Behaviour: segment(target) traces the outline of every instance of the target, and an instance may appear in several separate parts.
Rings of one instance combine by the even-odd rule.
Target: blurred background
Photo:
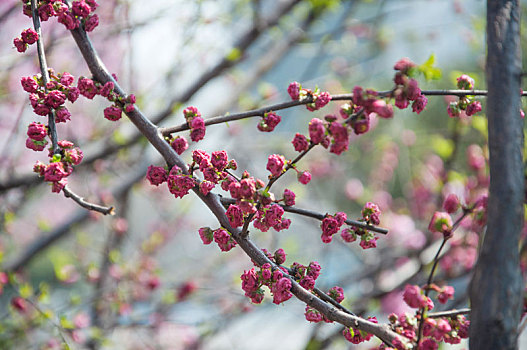
[[[252,305],[240,287],[240,275],[253,265],[239,248],[223,254],[215,245],[204,246],[196,232],[202,226],[219,227],[213,216],[194,194],[177,200],[162,186],[155,188],[144,180],[148,164],[163,166],[162,160],[125,117],[115,124],[105,120],[102,111],[110,103],[97,96],[92,102],[82,98],[70,106],[71,122],[58,125],[59,138],[73,141],[84,151],[85,159],[70,178],[70,187],[90,201],[115,206],[116,216],[107,217],[79,208],[73,201],[56,194],[31,171],[34,163],[46,156],[25,148],[27,124],[40,118],[32,113],[27,95],[21,88],[19,78],[39,73],[34,47],[20,55],[13,46],[13,39],[32,24],[18,2],[4,1],[0,3],[0,251],[3,271],[20,271],[0,297],[0,349],[56,349],[64,334],[74,349],[343,349],[351,346],[341,335],[342,327],[334,324],[311,324],[304,319],[304,304],[293,299],[277,307],[267,297],[262,305]],[[182,109],[192,104],[207,118],[288,101],[287,86],[293,81],[334,94],[349,93],[357,85],[382,91],[393,88],[394,63],[404,56],[421,65],[433,54],[442,78],[431,81],[419,78],[421,89],[455,89],[456,78],[464,72],[475,79],[477,89],[485,89],[485,3],[481,1],[385,1],[287,0],[157,1],[105,0],[97,11],[101,24],[89,35],[108,69],[117,76],[124,90],[137,96],[137,106],[160,127],[183,124]],[[287,214],[293,223],[288,231],[250,232],[256,243],[272,252],[281,247],[288,253],[286,263],[318,261],[323,269],[317,284],[323,291],[337,285],[345,289],[344,305],[357,313],[387,322],[387,314],[409,311],[401,299],[404,284],[424,284],[441,239],[426,230],[430,219],[448,193],[455,193],[467,204],[485,192],[488,181],[485,116],[451,118],[446,113],[449,97],[430,97],[427,109],[418,115],[407,110],[397,110],[393,119],[373,120],[370,133],[352,137],[349,151],[339,156],[315,148],[298,166],[314,175],[308,186],[301,185],[288,173],[274,186],[278,197],[286,187],[297,193],[297,206],[324,214],[343,211],[352,219],[360,218],[360,210],[368,200],[382,208],[381,225],[389,230],[388,235],[379,237],[377,249],[366,250],[337,238],[327,246],[320,241],[320,221]],[[277,112],[283,119],[272,134],[257,131],[258,117],[207,127],[207,137],[182,155],[190,163],[192,149],[224,150],[238,162],[238,176],[246,169],[251,175],[266,180],[266,157],[277,152],[292,160],[296,155],[290,142],[298,131],[306,135],[309,120],[337,113],[342,103],[334,102],[313,114],[302,106]],[[481,224],[469,218],[463,222],[442,259],[436,282],[456,287],[455,299],[444,305],[436,304],[437,310],[467,307],[466,288],[475,259]],[[54,19],[43,23],[43,34],[49,66],[57,72],[68,71],[75,76],[91,76],[70,34]],[[9,303],[16,294],[38,301],[42,312],[22,313]],[[361,347],[373,347],[380,341],[372,340]]]

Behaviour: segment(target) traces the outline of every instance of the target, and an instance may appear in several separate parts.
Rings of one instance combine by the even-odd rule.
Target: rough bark
[[[522,157],[523,141],[523,121],[520,117],[521,57],[519,28],[520,24],[520,9],[518,0],[488,0],[487,5],[487,49],[486,74],[488,89],[487,108],[490,160],[490,184],[488,204],[488,218],[487,229],[470,288],[471,308],[470,349],[517,349],[518,334],[517,329],[521,314],[523,283],[519,263],[519,239],[523,224],[524,210],[523,206],[524,186]]]

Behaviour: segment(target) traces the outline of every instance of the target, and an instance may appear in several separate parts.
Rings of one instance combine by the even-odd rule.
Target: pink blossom
[[[200,187],[200,191],[203,195],[207,195],[215,186],[216,185],[212,182],[208,181],[204,180],[206,181],[202,181],[199,186]]]
[[[20,38],[15,38],[13,41],[13,43],[19,53],[21,53],[25,52],[27,48],[27,44]]]
[[[71,86],[71,87],[68,88],[67,95],[68,100],[73,103],[74,102],[77,100],[80,94],[80,90],[76,87]]]
[[[403,72],[405,75],[409,69],[416,66],[416,64],[408,58],[406,56],[395,63],[394,68],[394,70],[398,70]]]
[[[423,299],[424,295],[422,293],[421,288],[415,285],[411,285],[407,284],[405,287],[404,293],[403,295],[403,299],[407,305],[413,308],[421,308],[423,305]]]
[[[239,196],[243,198],[249,199],[253,197],[253,196],[256,192],[256,187],[255,183],[254,178],[250,177],[252,178],[245,178],[240,181],[239,186]]]
[[[438,349],[438,345],[434,340],[430,338],[426,338],[426,339],[421,340],[420,344],[419,342],[418,350],[436,350]]]
[[[70,141],[66,140],[59,140],[58,143],[59,147],[63,148],[64,149],[70,149],[74,147],[74,143]]]
[[[311,174],[307,171],[303,171],[305,172],[299,173],[298,178],[299,182],[305,185],[309,183],[311,180]]]
[[[406,96],[409,100],[413,101],[417,99],[421,95],[421,91],[419,87],[418,86],[418,81],[412,78],[408,81],[406,88]]]
[[[305,136],[301,134],[297,133],[296,134],[292,142],[292,143],[294,147],[295,151],[299,152],[306,151],[309,147],[309,142]]]
[[[315,286],[315,280],[312,278],[308,276],[302,278],[299,283],[304,288],[308,290],[312,290]]]
[[[270,171],[273,177],[277,177],[282,174],[284,170],[284,166],[286,162],[285,157],[281,155],[275,154],[268,156],[268,160],[267,164],[266,169]]]
[[[48,142],[46,140],[38,141],[32,140],[32,139],[28,137],[26,140],[26,148],[36,151],[40,151],[44,150]]]
[[[465,112],[467,116],[471,116],[481,111],[482,109],[481,102],[477,101],[473,101],[466,107],[466,111]]]
[[[418,114],[424,110],[428,102],[428,101],[427,97],[423,95],[419,95],[412,104],[412,111]]]
[[[331,145],[330,152],[339,155],[344,151],[348,149],[349,141],[348,131],[346,127],[342,124],[338,122],[332,122],[330,125],[329,130],[333,138],[333,144]]]
[[[244,221],[243,218],[243,213],[239,206],[235,205],[229,205],[229,207],[226,212],[226,215],[228,219],[230,224],[234,227],[239,227],[243,226]]]
[[[82,95],[89,99],[93,99],[94,97],[97,93],[97,89],[93,80],[86,78],[80,78],[78,82],[78,88],[80,92]]]
[[[22,40],[26,43],[30,45],[35,43],[38,39],[38,34],[32,29],[30,28],[23,31],[22,30],[21,36]]]
[[[222,229],[216,229],[213,234],[214,240],[218,245],[221,250],[225,252],[230,251],[235,245],[236,247],[236,243],[234,240],[229,234],[228,232]]]
[[[429,224],[428,228],[430,232],[444,233],[445,237],[451,235],[452,225],[452,218],[448,213],[444,212],[435,212]]]
[[[273,204],[265,209],[265,219],[266,223],[270,226],[274,226],[279,224],[284,213],[284,209],[280,206],[276,204]]]
[[[122,111],[119,107],[115,106],[111,106],[104,109],[104,117],[109,120],[112,121],[116,121],[122,118]]]
[[[181,174],[177,175],[172,175],[172,171],[176,167],[174,167],[169,175],[168,180],[168,185],[170,193],[174,194],[176,198],[181,198],[189,193],[189,192],[196,184],[193,178],[189,176]]]
[[[450,118],[460,117],[460,110],[457,102],[451,102],[447,108],[447,112]]]
[[[338,303],[341,303],[344,299],[344,293],[342,288],[338,286],[334,286],[336,287],[332,287],[327,294]]]
[[[69,86],[74,83],[74,78],[70,73],[66,72],[65,72],[61,75],[60,79],[60,83],[65,86]]]
[[[315,280],[317,279],[320,274],[321,268],[320,264],[317,262],[315,261],[310,263],[307,269],[307,275]]]
[[[369,130],[370,124],[370,119],[369,115],[365,115],[363,119],[359,119],[354,121],[352,125],[353,125],[354,132],[357,136],[358,135],[365,133]]]
[[[377,247],[377,243],[378,237],[372,237],[374,238],[368,239],[361,238],[359,245],[361,248],[366,249],[376,248]]]
[[[199,235],[202,241],[205,245],[207,245],[211,243],[213,239],[213,231],[208,227],[203,227],[199,229]]]
[[[193,119],[192,124],[193,125],[195,125],[195,127],[191,127],[191,131],[190,136],[192,141],[197,142],[203,139],[205,136],[206,131],[204,123],[202,118],[198,117],[197,117]]]
[[[364,102],[363,97],[363,91],[362,87],[358,86],[355,86],[353,89],[353,94],[352,99],[354,104],[358,106],[362,106]]]
[[[306,306],[304,315],[307,321],[316,323],[321,322],[323,318],[321,313],[317,310],[309,307],[310,306]]]
[[[409,103],[408,99],[407,98],[403,92],[399,89],[395,91],[395,106],[399,108],[400,109],[404,109],[408,107]]]
[[[259,287],[260,283],[259,282],[258,276],[254,268],[248,271],[246,269],[244,272],[241,276],[242,284],[242,289],[245,291],[246,295],[256,291]]]
[[[474,79],[473,79],[469,76],[465,74],[464,74],[457,78],[457,85],[459,89],[466,90],[470,90],[474,89]]]
[[[195,118],[196,117],[201,117],[201,114],[196,107],[192,106],[189,106],[183,110],[183,114],[184,116],[187,120],[187,122],[191,119]]]
[[[290,291],[292,284],[291,282],[288,278],[284,277],[274,283],[271,289],[271,291],[273,294],[273,303],[278,304],[279,304],[288,300],[291,298],[292,294]]]
[[[45,168],[46,170],[46,165],[43,163],[39,161],[38,161],[34,164],[33,168],[33,172],[37,173],[40,176],[44,176]]]
[[[63,92],[56,90],[52,90],[54,91],[51,91],[45,96],[44,101],[45,104],[55,109],[59,107],[63,104],[64,104],[66,97]]]
[[[290,85],[288,87],[287,91],[292,100],[298,100],[299,98],[301,86],[297,81],[290,83]]]
[[[438,295],[438,301],[443,304],[445,304],[449,299],[453,299],[454,292],[454,288],[451,286],[446,286],[442,288]]]
[[[357,237],[356,233],[351,229],[349,228],[343,228],[341,232],[341,236],[344,241],[350,243],[356,241]]]
[[[107,81],[100,90],[99,92],[101,96],[106,97],[108,97],[111,92],[113,91],[114,87],[114,83],[110,81]]]
[[[65,107],[61,107],[57,109],[55,114],[57,123],[64,123],[70,120],[71,114],[67,108]]]
[[[288,189],[285,189],[284,192],[283,197],[285,205],[290,206],[294,206],[295,204],[295,198],[296,196],[294,192]]]
[[[60,181],[61,180],[69,175],[69,173],[65,170],[62,162],[56,162],[49,164],[44,172],[44,177],[45,181],[52,182]]]
[[[228,163],[228,156],[226,151],[222,150],[218,151],[212,152],[211,157],[211,162],[214,167],[219,171],[222,171],[227,167]]]
[[[187,148],[188,150],[188,144],[187,140],[183,137],[177,136],[171,143],[171,147],[175,150],[178,155],[181,155]]]
[[[317,110],[322,108],[327,105],[330,101],[332,97],[331,96],[328,92],[321,92],[317,97],[316,95],[315,103],[315,107]]]
[[[65,161],[74,165],[79,165],[82,161],[84,155],[83,154],[82,150],[78,148],[75,148],[71,149],[65,149],[64,152],[64,161]]]
[[[47,127],[44,125],[40,123],[32,122],[33,123],[29,124],[27,132],[27,136],[33,140],[38,141],[42,141],[47,135]]]
[[[263,115],[264,116],[260,122],[257,127],[259,131],[266,132],[272,132],[276,126],[280,123],[282,117],[273,112],[268,112]]]
[[[39,103],[35,105],[33,111],[38,115],[43,116],[47,116],[51,111],[50,107],[44,104],[41,104]]]
[[[376,204],[369,202],[367,202],[362,210],[362,215],[365,220],[369,223],[375,225],[379,225],[380,221],[380,216],[381,212],[379,208]]]
[[[310,121],[309,126],[309,133],[311,141],[314,144],[318,144],[322,142],[325,136],[325,129],[324,122],[318,118],[314,118]]]
[[[68,30],[72,30],[76,29],[79,25],[79,20],[72,15],[69,11],[63,11],[65,12],[61,12],[58,16],[58,22],[64,25]]]
[[[434,333],[437,323],[434,318],[426,318],[423,325],[423,335],[426,336],[430,336]]]
[[[42,21],[47,21],[49,18],[54,16],[55,14],[53,6],[52,7],[51,3],[44,3],[38,8],[38,12],[39,16]]]
[[[340,228],[341,225],[339,223],[337,219],[332,216],[328,215],[322,220],[321,227],[323,234],[323,235],[330,236],[338,232]]]
[[[93,14],[86,19],[85,24],[85,28],[86,32],[90,32],[94,30],[98,25],[99,23],[99,19],[97,14]]]
[[[394,114],[392,105],[387,104],[384,100],[378,99],[372,103],[371,107],[371,111],[377,114],[379,117],[384,118],[392,118]]]
[[[36,93],[38,90],[39,85],[38,84],[35,79],[34,79],[31,77],[24,77],[22,78],[21,79],[21,84],[24,90],[25,91],[29,93]]]
[[[447,213],[451,214],[455,212],[459,209],[460,205],[460,203],[459,199],[457,195],[453,193],[449,193],[451,194],[448,194],[443,203],[443,208]]]
[[[83,18],[88,16],[89,15],[91,11],[91,7],[83,0],[77,0],[72,3],[72,13],[76,16],[83,17]]]
[[[146,177],[151,184],[157,186],[158,186],[168,180],[168,176],[167,172],[165,168],[151,165],[148,168],[147,172]]]

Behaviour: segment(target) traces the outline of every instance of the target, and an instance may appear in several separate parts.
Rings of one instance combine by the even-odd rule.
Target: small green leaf
[[[226,58],[227,60],[232,62],[233,61],[237,61],[241,56],[241,50],[237,48],[233,48],[226,56]]]
[[[62,161],[61,160],[62,156],[59,154],[54,154],[51,161],[53,163]]]
[[[435,56],[434,54],[430,55],[430,56],[426,62],[419,66],[419,72],[420,70],[423,74],[426,80],[436,80],[440,79],[441,75],[441,71],[438,67],[434,67],[435,60]]]

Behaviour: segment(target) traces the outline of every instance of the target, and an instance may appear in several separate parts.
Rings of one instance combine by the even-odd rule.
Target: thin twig
[[[312,99],[306,99],[301,101],[297,100],[284,102],[279,103],[240,113],[227,114],[206,119],[205,120],[205,124],[206,126],[254,117],[260,117],[265,113],[289,108],[301,105],[312,103]],[[421,93],[428,96],[456,96],[460,97],[465,96],[487,96],[487,90],[422,90]],[[176,126],[159,129],[164,136],[168,136],[173,133],[189,130],[187,122]],[[342,94],[332,95],[331,101],[347,101],[352,100],[354,94],[350,93],[351,94]],[[392,90],[378,92],[378,97],[389,97],[394,92]],[[527,91],[523,91],[521,96],[527,96]]]
[[[95,211],[101,213],[105,215],[114,215],[115,213],[114,208],[113,206],[107,207],[91,203],[86,201],[86,200],[70,190],[67,185],[63,189],[63,190],[65,197],[70,198],[80,205],[80,206],[89,210]]]
[[[317,219],[321,221],[326,217],[326,214],[319,213],[313,211],[292,206],[288,206],[278,203],[276,204],[280,205],[284,210],[284,211],[300,215]],[[369,225],[364,222],[353,220],[348,219],[344,221],[347,225],[357,227],[371,231],[381,234],[387,234],[388,230],[380,227]],[[221,197],[220,199],[222,203],[226,206],[236,203],[236,200],[232,198]]]
[[[430,318],[454,317],[458,315],[465,315],[470,313],[470,309],[468,308],[463,308],[465,309],[443,311],[439,312],[429,313],[427,316]]]

